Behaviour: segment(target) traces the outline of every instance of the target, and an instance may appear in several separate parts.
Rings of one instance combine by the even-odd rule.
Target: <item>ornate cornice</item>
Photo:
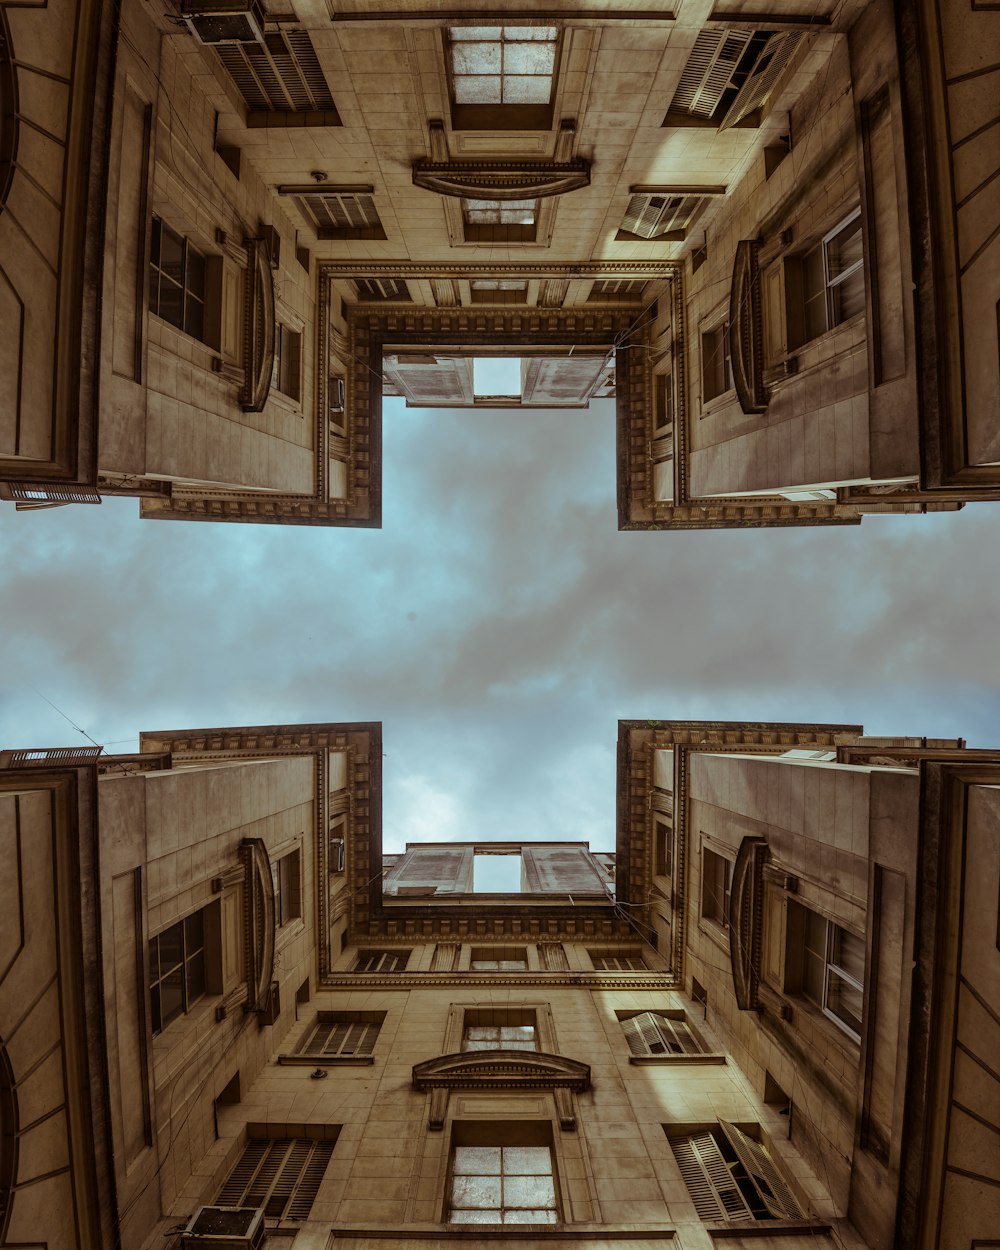
[[[565,162],[504,160],[452,161],[417,160],[412,167],[413,185],[449,197],[489,199],[498,201],[558,196],[588,186],[590,182],[590,161],[580,158]]]
[[[675,974],[664,972],[619,972],[604,974],[593,972],[554,974],[550,973],[526,974],[510,973],[483,975],[466,971],[445,973],[401,973],[397,974],[329,973],[322,980],[320,989],[337,989],[377,988],[381,990],[459,986],[466,990],[494,987],[507,989],[527,985],[537,990],[567,987],[610,990],[651,991],[672,991],[681,987]]]
[[[340,278],[384,275],[418,278],[455,278],[503,275],[534,277],[555,277],[576,278],[609,277],[659,279],[672,279],[682,270],[681,262],[666,260],[581,261],[574,263],[547,262],[541,258],[531,263],[420,263],[404,259],[369,262],[351,261],[321,261],[318,265],[319,277]]]

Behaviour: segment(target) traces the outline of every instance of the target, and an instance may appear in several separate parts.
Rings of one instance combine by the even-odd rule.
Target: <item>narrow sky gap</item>
[[[473,368],[474,390],[476,395],[520,396],[522,392],[521,379],[521,358],[492,357],[475,359]]]
[[[473,887],[475,893],[521,893],[521,859],[519,855],[475,855],[474,860]]]

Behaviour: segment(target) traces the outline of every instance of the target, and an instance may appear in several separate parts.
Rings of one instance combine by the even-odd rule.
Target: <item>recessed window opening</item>
[[[477,893],[503,893],[507,894],[520,893],[522,888],[522,866],[520,854],[478,854],[474,855],[473,891]]]
[[[457,104],[499,105],[504,104],[547,104],[551,101],[557,34],[556,27],[465,26],[449,28],[450,53],[454,98]]]
[[[506,397],[515,397],[519,399],[522,392],[522,363],[521,358],[492,357],[490,358],[476,358],[473,363],[474,389],[475,396]]]

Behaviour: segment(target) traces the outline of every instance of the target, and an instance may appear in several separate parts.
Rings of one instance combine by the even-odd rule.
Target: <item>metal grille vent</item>
[[[265,33],[264,43],[220,45],[216,50],[224,66],[243,97],[250,112],[337,112],[308,31],[277,31]]]

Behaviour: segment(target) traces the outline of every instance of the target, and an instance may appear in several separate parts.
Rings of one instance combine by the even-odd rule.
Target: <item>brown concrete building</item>
[[[178,0],[28,4],[0,2],[0,496],[27,508],[137,494],[144,517],[327,525],[379,525],[383,393],[425,405],[574,407],[615,395],[621,528],[856,523],[866,511],[920,511],[1000,496],[1000,380],[996,328],[1000,239],[995,112],[1000,23],[994,4],[935,0],[686,0],[655,9],[631,0],[502,9],[479,3],[452,9],[388,0]],[[522,360],[521,381],[507,396],[477,395],[471,360],[498,354]]]
[[[424,844],[382,856],[378,724],[278,726],[143,734],[140,755],[12,751],[0,754],[0,1244],[25,1247],[226,1248],[397,1250],[412,1246],[661,1247],[957,1248],[989,1245],[1000,1222],[997,1161],[1000,952],[998,942],[1000,754],[927,739],[870,739],[851,726],[623,721],[620,727],[617,852],[593,854],[584,843]],[[521,890],[483,891],[480,858],[516,858]]]

